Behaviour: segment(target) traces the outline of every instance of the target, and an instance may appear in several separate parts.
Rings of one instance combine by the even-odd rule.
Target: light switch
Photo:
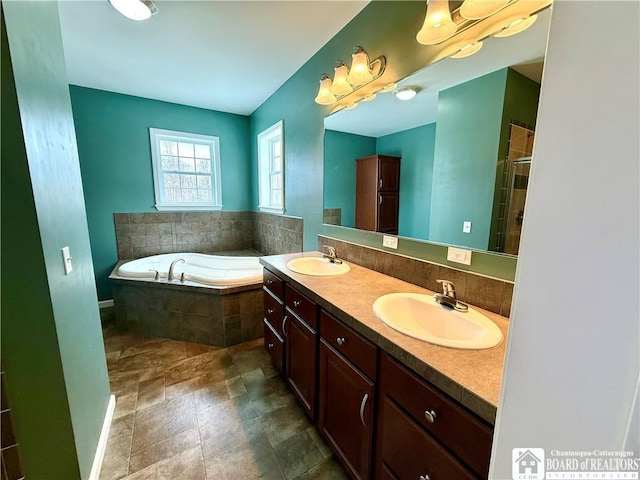
[[[451,247],[448,247],[447,256],[447,260],[453,262],[460,263],[466,265],[471,265],[471,261],[472,251],[470,250],[463,249]]]
[[[398,238],[396,237],[384,235],[383,238],[383,246],[388,248],[397,249],[398,247]]]
[[[65,269],[65,275],[69,275],[73,269],[72,266],[72,261],[71,263],[72,258],[70,255],[70,251],[68,246],[66,246],[61,249],[63,261],[64,271]]]
[[[467,234],[471,233],[471,222],[469,221],[464,221],[463,224],[463,233],[467,233]]]

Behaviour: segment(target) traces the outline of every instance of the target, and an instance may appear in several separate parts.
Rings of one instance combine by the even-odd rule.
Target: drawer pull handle
[[[425,412],[424,412],[426,420],[430,423],[434,423],[436,418],[436,412],[433,410],[425,410]]]
[[[430,480],[430,476],[427,474],[425,475],[421,475],[419,478],[419,480]]]
[[[276,311],[272,308],[268,308],[267,311],[268,315],[270,315],[274,313]]]
[[[367,426],[364,417],[364,410],[369,397],[370,396],[366,393],[365,393],[362,400],[359,413],[360,413],[360,418],[362,423],[365,427]]]
[[[344,337],[337,337],[336,341],[338,345],[342,346],[343,345],[347,342],[347,339]]]
[[[378,201],[379,205],[382,205],[383,201],[383,199],[382,195],[379,195],[378,197]]]
[[[381,177],[379,180],[379,188],[381,189],[383,186],[383,180]]]
[[[270,349],[274,348],[274,344],[272,343],[268,343],[268,348]]]
[[[294,308],[296,308],[300,306],[301,304],[301,302],[297,300],[294,300],[293,303]]]
[[[282,331],[285,338],[286,338],[287,335],[286,330],[286,322],[289,316],[285,315],[282,322]]]

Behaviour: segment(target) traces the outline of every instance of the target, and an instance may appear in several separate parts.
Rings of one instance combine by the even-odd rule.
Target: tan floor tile
[[[99,479],[102,480],[116,480],[125,477],[128,472],[129,460],[134,420],[134,415],[131,414],[112,421],[107,442],[106,448]]]
[[[325,460],[312,438],[307,431],[302,431],[279,444],[274,450],[280,468],[287,480],[292,480]]]
[[[243,395],[226,401],[197,413],[198,420],[198,424],[202,441],[215,435],[218,431],[223,430],[231,429],[238,424],[242,425],[246,422],[258,416],[258,412],[253,406],[251,401],[247,395]]]
[[[116,406],[114,414],[114,419],[115,419],[134,413],[136,409],[137,397],[137,392],[135,392],[130,394],[121,396],[116,398]]]
[[[141,410],[165,401],[165,386],[164,375],[147,380],[140,381],[138,385],[137,410]]]
[[[276,409],[261,416],[261,421],[264,429],[273,447],[277,447],[279,444],[300,432],[308,428],[311,424],[299,406],[295,404]]]
[[[126,480],[174,480],[178,479],[193,480],[206,480],[204,465],[201,449],[197,446],[151,465],[126,477]]]
[[[169,458],[186,450],[200,445],[199,434],[197,428],[193,428],[175,436],[132,454],[130,459],[129,468],[129,474],[134,473],[158,462]]]
[[[296,480],[349,480],[349,477],[339,462],[333,459],[328,459],[319,464],[297,478]]]
[[[251,480],[255,479],[276,480],[281,480],[283,477],[278,466],[275,456],[267,440],[263,439],[264,440],[250,444],[228,451],[206,462],[207,475],[207,479],[212,480],[224,479],[227,480]]]

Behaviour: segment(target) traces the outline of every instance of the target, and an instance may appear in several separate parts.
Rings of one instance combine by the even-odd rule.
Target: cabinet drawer
[[[381,455],[376,478],[381,479],[410,479],[429,478],[433,480],[465,480],[477,478],[460,463],[445,449],[441,446],[415,422],[389,397],[385,396],[380,407],[383,411],[382,418],[382,428],[380,429]]]
[[[284,338],[284,332],[282,329],[282,324],[284,311],[283,302],[277,298],[267,289],[263,286],[264,307],[263,318],[269,322],[273,328],[277,331],[281,338]]]
[[[283,370],[283,362],[284,358],[283,355],[284,351],[283,346],[283,341],[268,322],[265,320],[263,321],[264,327],[264,339],[265,347],[271,358],[272,362],[277,369],[282,372]]]
[[[371,379],[375,379],[376,371],[376,354],[377,350],[376,346],[361,335],[332,316],[325,311],[321,311],[320,316],[320,331],[321,335],[335,350],[339,352],[353,363],[366,375]]]
[[[490,427],[467,411],[463,407],[395,361],[390,356],[383,354],[381,364],[381,394],[389,397],[402,406],[411,417],[450,449],[480,476],[486,477],[488,472],[493,431]]]
[[[284,299],[284,282],[278,277],[267,269],[263,269],[263,282],[264,286],[270,290],[276,297],[282,300]]]
[[[286,293],[285,297],[287,307],[293,312],[295,313],[311,327],[315,330],[317,327],[317,304],[299,292],[288,284],[285,287]]]

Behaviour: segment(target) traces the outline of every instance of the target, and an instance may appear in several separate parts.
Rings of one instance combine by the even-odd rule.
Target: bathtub
[[[167,281],[169,268],[172,262],[179,259],[185,260],[175,264],[172,282],[179,282],[182,277],[186,281],[204,285],[217,286],[230,286],[250,284],[262,281],[262,268],[257,257],[220,256],[194,253],[171,253],[151,256],[130,261],[122,264],[117,270],[117,275],[127,278],[144,279],[153,280],[156,276],[156,271],[159,276],[159,281]]]
[[[110,275],[115,308],[116,326],[122,331],[222,347],[226,347],[261,337],[263,333],[262,319],[263,314],[262,269],[257,257],[245,257],[188,253],[172,253],[152,256],[118,263]],[[170,283],[167,278],[169,267],[176,259],[184,259],[185,263],[176,263],[174,267],[174,278]],[[180,281],[183,273],[185,281]]]

